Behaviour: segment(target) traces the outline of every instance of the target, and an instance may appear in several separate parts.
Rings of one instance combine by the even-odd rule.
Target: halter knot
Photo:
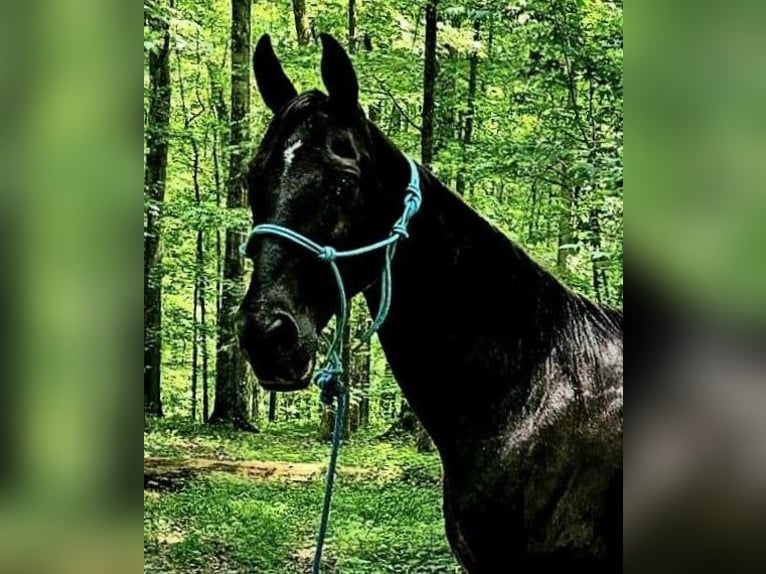
[[[407,224],[401,221],[397,221],[392,227],[392,234],[398,235],[402,240],[410,236],[407,230]]]
[[[318,372],[315,378],[315,382],[320,390],[320,399],[324,404],[331,405],[335,397],[340,396],[345,390],[338,378],[339,369],[331,367],[325,367]]]
[[[413,214],[418,211],[420,207],[422,202],[422,198],[420,190],[408,187],[408,192],[405,197],[405,205],[411,209],[411,213]]]
[[[337,257],[337,250],[330,246],[323,246],[317,255],[319,259],[326,262],[330,262],[334,261]]]

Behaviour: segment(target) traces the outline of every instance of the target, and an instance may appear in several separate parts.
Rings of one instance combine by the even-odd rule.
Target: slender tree
[[[194,320],[198,327],[197,334],[201,351],[202,364],[201,368],[202,380],[202,418],[206,422],[209,414],[208,405],[208,390],[209,362],[207,308],[207,289],[208,281],[206,269],[206,240],[205,228],[202,220],[198,220],[195,253],[195,284],[197,288],[197,304],[199,315],[195,312]],[[194,159],[193,183],[195,194],[195,201],[200,210],[203,206],[203,199],[200,180],[202,168],[201,163],[204,159],[204,152],[196,145]],[[201,89],[201,81],[194,81],[194,92],[199,115],[209,110],[209,102],[204,101]],[[203,66],[201,51],[200,32],[198,28],[196,36],[195,69],[200,70]],[[207,151],[210,134],[210,124],[205,129],[203,141],[203,149]],[[194,406],[196,410],[196,395]]]
[[[268,417],[269,422],[275,422],[277,418],[278,397],[276,392],[271,391],[269,394]]]
[[[349,53],[352,54],[356,51],[357,40],[356,35],[357,21],[356,0],[349,0],[348,5],[348,45]]]
[[[361,350],[361,385],[362,395],[359,407],[359,426],[363,428],[369,425],[370,417],[371,360],[371,352],[370,343],[367,341]],[[369,320],[362,326],[365,331],[369,328],[370,322]]]
[[[235,320],[235,315],[242,293],[244,271],[243,262],[238,250],[242,237],[238,231],[230,227],[226,231],[221,306],[218,317],[216,360],[216,388],[214,408],[210,418],[211,423],[229,422],[242,429],[250,430],[254,429],[247,419],[249,392],[245,361],[238,347]],[[242,209],[246,204],[243,178],[248,155],[249,141],[250,54],[251,48],[251,0],[232,0],[231,45],[231,118],[229,172],[227,185],[226,204],[228,209]]]
[[[207,68],[210,87],[210,98],[212,110],[214,114],[216,127],[213,131],[212,157],[216,207],[221,208],[223,180],[222,173],[224,168],[222,158],[222,148],[227,148],[229,135],[229,114],[222,88],[218,70],[212,61],[207,61]],[[216,226],[215,237],[215,309],[216,317],[220,316],[222,288],[222,236],[220,228]],[[207,423],[210,415],[208,381],[206,376],[203,380],[203,418]],[[206,347],[203,356],[203,362],[207,365],[208,360]],[[205,372],[209,372],[206,365]]]
[[[462,164],[456,180],[456,192],[461,195],[464,195],[466,189],[465,174],[469,158],[468,157],[470,147],[472,142],[475,117],[475,106],[479,57],[478,50],[478,44],[480,37],[480,19],[475,19],[473,25],[473,29],[474,33],[473,38],[475,43],[469,61],[469,80],[465,120],[461,143],[462,154],[461,163]]]
[[[215,201],[218,208],[222,207],[224,182],[222,174],[225,170],[225,157],[222,151],[229,148],[230,124],[229,111],[226,104],[219,69],[214,61],[207,61],[207,68],[210,85],[210,98],[217,123],[217,128],[213,133],[213,146],[212,155],[215,190]],[[222,248],[223,241],[220,228],[216,228],[216,254],[215,307],[216,315],[220,317],[222,292],[222,267],[221,263],[223,255]]]
[[[424,165],[430,168],[433,160],[433,148],[435,97],[435,89],[437,73],[437,57],[436,52],[437,30],[437,8],[438,0],[427,0],[425,15],[425,55],[423,81],[422,121],[421,142],[421,160]]]
[[[292,0],[293,13],[295,24],[297,41],[300,46],[305,46],[310,42],[311,36],[306,9],[306,0]]]
[[[162,327],[162,268],[161,225],[162,211],[166,188],[171,97],[170,59],[171,41],[168,15],[145,11],[145,18],[149,29],[160,37],[160,41],[151,47],[148,58],[150,90],[148,115],[146,125],[146,149],[144,183],[145,204],[144,255],[144,412],[162,417],[161,383]],[[170,4],[155,8],[173,7],[172,0]]]
[[[558,248],[556,262],[557,270],[561,273],[567,273],[569,268],[569,260],[574,251],[574,241],[572,217],[573,217],[573,201],[574,193],[567,184],[562,182],[560,186],[560,208],[558,219]]]

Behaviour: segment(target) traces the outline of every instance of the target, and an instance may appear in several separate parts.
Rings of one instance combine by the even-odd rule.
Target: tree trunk
[[[257,427],[260,417],[260,389],[258,384],[253,383],[251,386],[252,390],[251,397],[251,411],[250,409],[251,420]]]
[[[357,382],[352,353],[352,333],[354,332],[352,325],[354,318],[353,307],[353,303],[349,301],[349,317],[345,326],[342,352],[341,357],[345,370],[344,377],[344,382],[349,391],[348,397],[349,403],[345,413],[344,428],[346,436],[356,430],[357,424],[353,421],[358,415],[358,403],[352,399],[352,394],[356,388]]]
[[[371,345],[368,339],[359,350],[357,358],[359,363],[358,374],[358,385],[361,391],[361,397],[358,408],[359,413],[358,418],[359,429],[368,426],[369,422],[370,398],[369,399],[370,381],[371,355]],[[367,317],[360,327],[365,333],[372,321]]]
[[[572,192],[568,189],[562,187],[561,196],[562,206],[559,214],[558,233],[557,270],[562,273],[568,272],[569,257],[573,254],[573,249],[572,245],[574,241],[572,218],[572,210],[573,206],[572,199]]]
[[[192,338],[192,361],[191,384],[191,417],[192,421],[196,421],[197,394],[198,384],[199,343],[198,340],[198,303],[199,299],[198,284],[195,277],[195,282],[193,292]]]
[[[461,167],[457,177],[456,192],[461,195],[464,195],[466,186],[465,181],[465,170],[469,160],[468,156],[470,147],[472,142],[472,135],[474,126],[475,106],[475,101],[477,84],[478,56],[478,48],[475,47],[470,58],[469,69],[469,82],[467,100],[467,108],[463,136],[461,143],[462,151]],[[474,41],[478,43],[480,36],[480,20],[475,20],[473,25],[474,33]]]
[[[209,371],[209,355],[208,350],[207,327],[206,298],[205,279],[203,276],[200,286],[199,296],[200,306],[200,321],[201,339],[202,361],[202,409],[203,421],[207,423],[209,416],[209,381],[208,377]],[[198,233],[198,239],[201,237]]]
[[[206,344],[206,338],[200,338],[203,328],[204,316],[204,237],[202,222],[199,218],[195,222],[196,230],[192,326],[191,416],[195,422],[197,415],[200,362],[200,345]],[[191,113],[188,107],[181,59],[180,54],[177,60],[177,69],[179,96],[183,118],[183,134],[190,144],[192,153],[192,179],[194,200],[197,207],[202,208],[202,199],[200,181],[200,167],[201,153],[199,143],[193,125],[198,115]],[[195,81],[195,88],[196,100],[201,109],[205,109]],[[197,37],[196,65],[200,66],[199,37]],[[203,370],[207,369],[207,350],[203,348]],[[205,372],[203,375],[205,390],[207,385]],[[200,311],[203,316],[200,321]]]
[[[269,397],[268,418],[269,422],[275,422],[276,418],[277,406],[278,398],[276,393],[272,391],[273,392],[269,392]]]
[[[349,0],[348,5],[348,45],[349,53],[351,54],[355,53],[357,44],[356,37],[357,17],[356,10],[356,0]]]
[[[204,264],[204,237],[201,221],[197,220],[197,227],[195,253],[195,269],[193,315],[193,366],[192,389],[192,420],[196,421],[199,369],[200,341],[201,328],[198,316],[201,300],[204,296],[203,282]],[[195,136],[188,125],[187,129],[190,135],[193,154],[193,175],[192,173],[195,200],[198,207],[202,208],[202,199],[199,179],[200,163],[200,150]]]
[[[434,92],[439,95],[439,106],[434,111],[433,155],[444,149],[454,140],[460,141],[462,137],[462,120],[463,113],[456,110],[457,79],[459,74],[459,63],[456,50],[452,46],[446,45],[446,56],[437,61],[437,76]]]
[[[489,16],[489,28],[487,46],[486,54],[488,60],[492,60],[493,49],[494,39],[494,18],[491,13]]]
[[[192,419],[196,420],[198,381],[198,360],[200,353],[202,356],[202,366],[203,394],[207,389],[207,352],[206,348],[207,340],[205,330],[205,285],[204,269],[205,265],[204,240],[204,234],[201,221],[197,221],[198,227],[196,237],[195,262],[195,290],[194,313],[194,377],[192,387]],[[199,180],[199,168],[200,152],[197,144],[194,143],[194,165],[193,180],[197,205],[201,208],[202,204],[201,190]],[[204,411],[206,401],[203,397],[203,411]],[[203,419],[207,413],[203,412]]]
[[[209,422],[229,422],[242,429],[254,430],[247,417],[249,379],[246,375],[246,364],[238,346],[235,322],[235,314],[242,296],[244,266],[238,250],[242,237],[236,229],[226,229],[221,308],[218,317],[216,360],[216,389],[214,409]],[[249,149],[249,131],[248,127],[250,84],[251,0],[232,0],[231,51],[231,121],[229,174],[226,203],[228,209],[241,209],[246,205],[243,181]]]
[[[293,9],[298,46],[307,46],[311,38],[306,9],[306,4],[305,0],[292,0]]]
[[[369,395],[370,391],[370,351],[368,345],[363,356],[362,387],[362,396],[359,407],[359,427],[362,428],[369,426],[370,414],[370,399]]]
[[[148,26],[162,34],[162,43],[149,53],[150,98],[146,134],[147,153],[145,160],[144,189],[145,199],[144,262],[144,303],[145,307],[144,330],[144,413],[162,417],[161,384],[162,325],[162,278],[161,219],[166,185],[171,97],[170,72],[170,34],[168,21],[151,14],[147,14]]]
[[[227,149],[229,144],[229,113],[225,101],[223,89],[219,75],[218,69],[212,61],[207,61],[207,67],[210,84],[210,98],[217,122],[217,127],[213,135],[213,172],[215,184],[215,197],[216,207],[222,207],[222,170],[224,169],[221,150]],[[216,317],[220,317],[221,313],[222,285],[222,236],[220,228],[216,226],[215,251],[216,255],[215,264],[216,268],[215,289],[215,309]]]
[[[430,169],[433,159],[433,145],[435,98],[435,86],[437,73],[436,64],[437,6],[438,0],[428,0],[426,6],[425,55],[423,81],[423,95],[421,145],[421,163]]]
[[[596,207],[591,207],[589,214],[589,218],[591,253],[591,258],[593,281],[593,286],[596,299],[599,303],[603,303],[606,293],[606,275],[603,266],[603,259],[601,255],[602,245],[601,237],[600,210]]]
[[[330,442],[334,428],[334,415],[335,417],[334,409],[322,403],[320,407],[321,408],[320,423],[317,433],[317,440],[321,442]]]
[[[400,403],[400,408],[397,418],[394,422],[383,434],[380,438],[384,440],[404,434],[408,434],[412,435],[416,434],[419,426],[418,420],[414,412],[404,397],[402,397]]]

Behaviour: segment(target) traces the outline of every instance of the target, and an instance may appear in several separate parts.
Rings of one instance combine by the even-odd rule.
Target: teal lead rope
[[[391,266],[397,243],[400,239],[408,237],[409,220],[419,211],[422,201],[418,168],[408,156],[407,158],[410,168],[410,178],[404,200],[404,210],[401,216],[393,225],[389,237],[375,243],[347,251],[339,251],[329,246],[322,246],[301,234],[283,226],[272,224],[262,224],[254,227],[240,250],[244,254],[244,248],[253,236],[269,235],[288,240],[313,253],[321,260],[329,263],[336,282],[339,298],[339,309],[336,316],[334,336],[326,357],[325,364],[317,373],[314,379],[320,390],[320,400],[330,406],[337,396],[338,401],[335,417],[330,460],[328,468],[321,518],[317,536],[316,549],[312,564],[312,574],[319,574],[322,552],[327,530],[335,474],[344,418],[348,400],[348,389],[339,381],[343,370],[341,355],[343,344],[343,335],[348,319],[348,306],[345,288],[337,263],[338,259],[358,256],[384,249],[384,265],[381,275],[381,296],[378,311],[369,329],[362,335],[361,340],[368,340],[383,324],[390,310],[392,292],[391,275]]]

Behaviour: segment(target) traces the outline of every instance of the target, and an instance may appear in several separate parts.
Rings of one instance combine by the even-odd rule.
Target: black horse
[[[623,313],[600,307],[570,292],[426,170],[420,169],[423,206],[410,225],[410,237],[400,242],[393,264],[393,303],[379,337],[398,384],[439,450],[444,470],[444,512],[449,543],[469,573],[538,572],[579,565],[600,572],[621,572],[622,538],[622,435]],[[288,227],[322,244],[345,250],[385,238],[401,212],[410,169],[404,155],[365,116],[358,103],[358,81],[346,52],[332,37],[322,34],[321,74],[329,95],[314,90],[299,95],[283,71],[267,36],[261,37],[254,54],[254,71],[260,93],[274,116],[249,168],[249,198],[255,224],[273,223]],[[319,333],[337,310],[337,288],[327,264],[287,241],[272,237],[253,237],[245,250],[255,265],[250,285],[241,306],[240,342],[263,388],[285,391],[305,388],[310,381]],[[373,314],[378,310],[381,252],[338,262],[350,296],[362,292]]]

